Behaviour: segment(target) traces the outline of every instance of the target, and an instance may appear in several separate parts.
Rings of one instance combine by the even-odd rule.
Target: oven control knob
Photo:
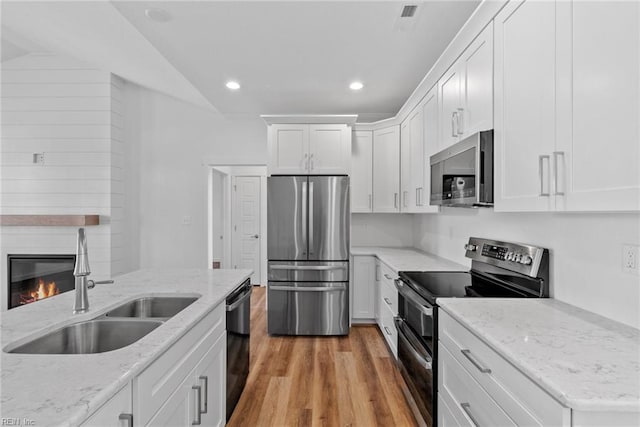
[[[464,248],[468,251],[475,252],[477,249],[477,245],[469,244],[465,244]]]
[[[532,262],[532,257],[528,255],[523,255],[520,261],[520,263],[526,265],[530,265]]]
[[[520,263],[522,258],[522,254],[516,254],[515,257],[514,261],[518,263]]]
[[[514,252],[507,252],[506,256],[506,260],[509,261],[513,261],[515,257],[515,256]]]

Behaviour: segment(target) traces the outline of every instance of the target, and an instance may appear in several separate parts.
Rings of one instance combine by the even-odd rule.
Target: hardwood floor
[[[250,373],[246,387],[228,425],[233,427],[258,426],[415,426],[416,424],[402,393],[403,381],[377,327],[373,326],[353,326],[348,337],[270,337],[266,332],[266,289],[255,287],[252,297]]]

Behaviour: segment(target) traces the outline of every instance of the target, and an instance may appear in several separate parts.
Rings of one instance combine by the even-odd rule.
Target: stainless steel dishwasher
[[[234,290],[226,300],[227,355],[227,390],[226,419],[229,420],[239,400],[246,383],[249,372],[250,330],[250,298],[252,291],[252,287],[248,278],[244,283]]]

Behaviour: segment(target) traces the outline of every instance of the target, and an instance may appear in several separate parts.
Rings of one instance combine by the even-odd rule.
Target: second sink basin
[[[107,317],[167,318],[171,317],[178,313],[197,300],[197,297],[146,297],[134,300],[124,304],[106,313]]]
[[[10,350],[9,353],[35,354],[79,354],[100,353],[115,350],[132,344],[162,324],[160,321],[144,320],[92,320],[88,321],[72,324],[51,332],[41,337]]]

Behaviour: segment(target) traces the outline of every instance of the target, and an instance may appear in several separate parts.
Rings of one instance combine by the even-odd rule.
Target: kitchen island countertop
[[[1,313],[0,329],[2,333],[1,375],[2,383],[0,413],[3,419],[15,418],[28,420],[35,425],[78,425],[108,400],[226,298],[233,290],[250,276],[251,270],[161,269],[146,269],[116,277],[114,284],[99,285],[89,291],[90,312],[77,315],[72,314],[75,293],[72,291]],[[172,296],[176,293],[202,297],[135,343],[117,350],[93,354],[69,355],[11,354],[3,351],[8,344],[22,342],[69,324],[92,319],[127,301],[144,296]]]

